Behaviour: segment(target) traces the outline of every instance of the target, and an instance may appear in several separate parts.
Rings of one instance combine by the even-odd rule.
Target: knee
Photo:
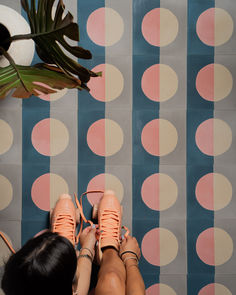
[[[99,278],[99,282],[101,278],[101,284],[104,286],[106,286],[107,290],[121,289],[124,286],[125,282],[123,278],[115,271],[107,271],[107,272],[103,274],[103,276]]]

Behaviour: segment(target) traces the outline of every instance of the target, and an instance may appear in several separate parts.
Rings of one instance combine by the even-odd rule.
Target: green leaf
[[[39,56],[44,62],[57,65],[62,70],[69,75],[78,75],[82,83],[87,83],[91,76],[95,77],[98,75],[82,66],[76,61],[69,57],[65,50],[75,57],[85,59],[90,59],[92,56],[90,52],[78,46],[71,46],[65,39],[65,37],[75,41],[79,41],[79,29],[77,23],[73,23],[73,17],[69,11],[65,16],[63,16],[64,10],[64,5],[62,0],[58,0],[54,20],[52,17],[52,8],[56,0],[38,0],[38,5],[36,10],[35,0],[30,0],[30,6],[28,0],[21,0],[22,7],[26,11],[29,21],[31,29],[31,33],[34,34],[33,38],[36,44],[36,49]]]
[[[54,93],[58,90],[66,88],[76,88],[80,89],[84,88],[80,80],[74,77],[68,77],[63,71],[56,67],[43,64],[38,64],[34,66],[23,66],[14,64],[13,66],[12,64],[4,68],[0,68],[0,97],[1,99],[5,98],[10,90],[15,89],[11,95],[18,98],[28,98],[32,95],[37,96],[41,94],[47,94]]]

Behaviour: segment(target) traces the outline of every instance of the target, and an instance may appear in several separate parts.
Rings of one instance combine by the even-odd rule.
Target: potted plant
[[[76,61],[67,55],[69,54],[77,58],[88,59],[92,58],[91,52],[78,46],[72,46],[66,41],[65,37],[75,41],[79,41],[79,31],[78,24],[73,21],[73,17],[69,11],[64,17],[65,6],[62,0],[58,0],[54,17],[52,11],[54,6],[55,0],[39,0],[36,6],[36,0],[21,0],[21,5],[25,12],[26,12],[31,31],[29,34],[20,34],[12,36],[8,34],[1,33],[0,46],[0,55],[2,55],[8,60],[10,64],[4,67],[0,67],[0,99],[4,98],[13,90],[11,96],[19,98],[28,98],[32,95],[47,94],[53,93],[64,88],[76,88],[80,90],[84,89],[89,90],[86,84],[91,78],[100,75],[100,73],[95,73],[82,66]],[[26,40],[31,38],[35,44],[37,54],[43,62],[38,64],[27,66],[15,63],[14,58],[7,52],[12,42],[16,42],[19,40]],[[0,30],[7,30],[1,24]]]

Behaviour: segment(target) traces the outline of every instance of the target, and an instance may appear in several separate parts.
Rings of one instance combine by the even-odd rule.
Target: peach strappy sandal
[[[83,228],[83,220],[87,223],[93,224],[91,221],[86,219],[83,213],[82,200],[82,196],[88,193],[103,193],[103,191],[89,191],[82,194],[80,200],[80,204],[75,194],[75,200],[77,207],[76,209],[70,195],[66,194],[62,194],[56,204],[52,212],[51,217],[51,231],[57,233],[62,236],[66,237],[72,243],[75,248],[79,242],[79,238]],[[76,227],[79,222],[80,224],[80,229],[78,234],[76,236]]]
[[[82,198],[85,195],[89,193],[102,193],[103,195],[98,205],[94,205],[93,210],[93,219],[98,219],[98,222],[100,234],[98,238],[98,243],[96,253],[96,262],[100,265],[102,258],[102,248],[108,247],[112,247],[118,250],[120,245],[121,239],[121,228],[122,212],[122,208],[117,198],[116,197],[114,192],[110,190],[106,190],[105,192],[101,191],[89,191],[82,194],[80,198],[80,204],[75,193],[75,200],[77,205],[80,210],[81,216],[80,232],[78,235],[82,232],[83,221],[92,225],[94,225],[92,221],[86,219],[83,213]],[[122,226],[126,232],[124,236],[126,237],[129,235],[129,231],[127,227]]]
[[[114,191],[110,190],[106,190],[104,194],[99,203],[98,208],[98,222],[100,233],[98,244],[97,257],[98,262],[101,262],[102,258],[102,249],[106,247],[112,247],[118,251],[120,246],[121,240],[121,230],[123,227],[126,231],[125,236],[128,236],[129,232],[127,228],[121,226],[122,218],[122,208],[119,201],[115,195]]]
[[[77,212],[73,202],[71,196],[67,194],[62,194],[59,198],[52,212],[51,217],[51,231],[57,233],[62,236],[66,238],[72,243],[74,247],[78,244],[78,236],[76,236],[76,221],[78,221],[79,217],[80,216],[76,216]]]
[[[99,203],[98,210],[98,220],[99,228],[101,233],[99,241],[101,249],[108,246],[112,246],[117,250],[119,250],[120,241],[121,233],[121,229],[122,209],[120,203],[116,197],[114,192],[110,190],[106,190],[104,194]]]

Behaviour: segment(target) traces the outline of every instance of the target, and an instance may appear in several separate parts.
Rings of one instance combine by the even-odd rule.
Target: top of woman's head
[[[47,232],[39,236],[30,240],[17,252],[11,256],[6,264],[2,281],[2,288],[6,295],[42,295],[53,294],[72,295],[72,282],[75,274],[77,262],[75,250],[69,240],[55,233]]]

